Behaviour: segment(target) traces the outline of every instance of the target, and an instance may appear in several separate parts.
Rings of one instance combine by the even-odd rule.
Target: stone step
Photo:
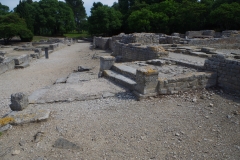
[[[191,55],[200,57],[207,58],[211,57],[211,55],[207,54],[204,52],[190,52],[189,55]]]
[[[112,66],[111,70],[112,70],[131,79],[134,80],[136,79],[136,69],[125,65],[120,63],[116,63]]]
[[[107,78],[116,82],[119,84],[120,84],[131,90],[134,90],[135,86],[137,83],[131,79],[114,71],[110,70],[104,70],[103,75]]]

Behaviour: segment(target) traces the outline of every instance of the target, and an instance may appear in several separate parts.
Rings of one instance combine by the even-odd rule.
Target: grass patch
[[[1,137],[3,133],[1,131],[0,133],[0,137]]]
[[[38,36],[34,36],[32,42],[37,42],[41,40],[48,40],[49,38],[50,37]]]
[[[70,33],[64,34],[65,37],[70,38],[77,38],[75,39],[81,38],[85,38],[92,37],[86,32],[82,32],[84,33]]]

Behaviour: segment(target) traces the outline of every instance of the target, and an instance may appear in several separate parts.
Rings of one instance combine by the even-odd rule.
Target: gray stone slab
[[[217,50],[214,48],[206,47],[202,47],[204,48],[201,48],[201,51],[206,53],[215,52]]]
[[[38,109],[34,107],[30,107],[32,108],[28,108],[22,111],[14,111],[8,114],[6,117],[10,117],[14,119],[14,121],[9,123],[16,125],[28,123],[34,122],[38,122],[46,120],[49,118],[50,114],[51,111],[47,109]]]
[[[0,128],[0,132],[6,131],[12,128],[12,125],[8,124],[5,125],[1,127]]]
[[[91,74],[83,72],[73,72],[75,73],[71,73],[68,77],[66,83],[79,83],[84,81],[88,81],[92,79],[96,79],[97,77],[97,75],[93,74]]]
[[[188,54],[192,55],[205,58],[211,57],[211,56],[203,52],[191,52]]]
[[[68,78],[69,77],[63,77],[58,79],[57,79],[55,83],[55,84],[62,83],[66,83],[66,82]]]
[[[25,54],[23,55],[22,55],[18,57],[14,58],[15,64],[18,65],[22,64],[22,63],[30,61],[29,60],[29,55]]]
[[[30,104],[35,103],[38,101],[39,104],[39,100],[49,89],[49,87],[45,87],[47,88],[44,88],[34,91],[28,98]]]
[[[81,148],[76,144],[67,140],[67,139],[62,138],[58,138],[55,142],[53,146],[53,147],[63,149],[74,149],[77,150]]]
[[[84,81],[80,83],[68,83],[64,84],[64,83],[60,84],[56,84],[44,89],[40,89],[39,91],[35,91],[32,95],[29,96],[29,99],[30,103],[44,103],[63,102],[67,102],[76,101],[74,100],[80,101],[94,99],[98,99],[103,97],[103,95],[106,95],[106,92],[111,92],[109,93],[115,94],[120,92],[124,92],[126,91],[122,88],[111,83],[107,80],[103,78],[98,78],[100,79],[93,79],[88,81]]]

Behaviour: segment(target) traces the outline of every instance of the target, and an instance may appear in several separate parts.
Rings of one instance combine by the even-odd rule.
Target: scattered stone
[[[58,138],[55,142],[53,146],[53,147],[63,149],[80,149],[80,147],[74,143],[71,142],[63,138]]]
[[[11,110],[16,111],[20,111],[27,107],[29,103],[28,98],[28,96],[21,92],[13,94],[11,96],[11,102],[10,106]]]
[[[20,147],[21,146],[25,146],[24,145],[26,142],[22,140],[19,142]]]
[[[233,114],[236,115],[240,115],[240,111],[233,111]]]
[[[213,104],[211,103],[210,102],[209,107],[213,107]]]
[[[179,133],[175,133],[175,136],[180,136],[180,134]]]
[[[229,119],[233,117],[231,115],[227,115],[228,120]]]
[[[233,145],[239,150],[240,150],[240,146],[236,145]]]
[[[206,98],[206,94],[204,94],[200,96],[201,99],[205,99]]]
[[[196,102],[197,101],[196,97],[192,99],[192,102]]]
[[[78,66],[78,72],[90,71],[91,69],[91,68],[83,66]]]
[[[16,155],[20,154],[20,150],[14,150],[12,153],[13,156]]]
[[[37,143],[41,140],[43,135],[44,135],[44,132],[40,131],[41,132],[37,132],[34,136],[34,142]]]
[[[15,125],[27,123],[34,122],[38,122],[43,121],[48,119],[50,114],[50,110],[46,109],[40,109],[33,108],[29,109],[26,109],[22,111],[15,111],[11,112],[6,116],[9,117],[10,117],[14,119],[14,121],[10,123],[12,124],[16,124]]]
[[[102,96],[104,98],[112,97],[116,95],[110,92],[104,92]]]

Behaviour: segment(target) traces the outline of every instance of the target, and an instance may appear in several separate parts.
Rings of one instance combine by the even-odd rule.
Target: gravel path
[[[49,109],[53,112],[49,121],[39,123],[29,124],[22,126],[15,126],[5,134],[0,137],[0,159],[7,160],[22,160],[29,159],[38,160],[39,157],[43,159],[52,160],[79,159],[112,159],[116,160],[127,159],[151,159],[160,160],[164,159],[168,160],[177,159],[185,160],[190,159],[199,159],[238,160],[240,156],[240,138],[239,134],[240,130],[240,115],[234,115],[233,112],[240,109],[239,100],[230,96],[218,92],[208,91],[198,91],[190,93],[148,99],[141,101],[136,101],[131,94],[124,94],[111,98],[65,103],[56,103],[39,105],[35,106],[36,108]],[[58,145],[56,143],[60,138],[72,142]],[[13,151],[21,151],[18,155],[12,156]],[[211,102],[214,107],[208,107]],[[38,139],[34,138],[38,133]],[[205,96],[204,100],[199,97]],[[195,98],[196,102],[191,101]]]
[[[45,59],[43,56],[41,59],[34,60],[30,63],[30,67],[24,68],[25,69],[12,70],[0,75],[0,116],[4,115],[8,110],[9,112],[10,97],[12,93],[20,92],[24,92],[30,95],[34,91],[41,88],[46,86],[51,85],[59,78],[68,76],[72,72],[77,69],[77,67],[81,65],[89,67],[94,67],[93,72],[97,73],[99,70],[99,59],[92,59],[93,55],[109,55],[108,53],[104,53],[104,51],[96,50],[93,51],[89,49],[92,45],[89,43],[77,43],[70,46],[66,46],[63,48],[54,52],[49,55],[49,59]]]

